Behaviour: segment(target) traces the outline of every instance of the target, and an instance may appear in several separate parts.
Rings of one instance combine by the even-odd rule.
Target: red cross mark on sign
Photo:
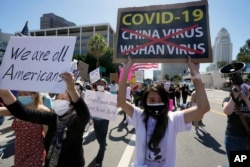
[[[151,40],[151,42],[146,43],[142,45],[136,47],[126,51],[122,52],[122,54],[127,54],[150,45],[152,45],[156,43],[161,43],[167,45],[168,45],[181,49],[191,52],[193,52],[197,54],[203,54],[203,52],[198,50],[193,49],[183,46],[170,42],[166,41],[167,39],[171,38],[171,37],[185,32],[195,28],[198,27],[198,24],[196,24],[189,27],[183,29],[179,31],[168,35],[158,39],[147,35],[136,32],[135,31],[124,28],[121,28],[122,31],[129,32],[129,33],[137,35],[145,38]]]

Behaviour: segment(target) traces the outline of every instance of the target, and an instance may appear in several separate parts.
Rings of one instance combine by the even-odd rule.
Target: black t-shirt
[[[227,125],[225,134],[227,135],[241,137],[246,137],[247,135],[246,129],[245,128],[239,116],[238,112],[236,108],[234,108],[233,111],[234,112],[230,115],[228,115]],[[240,105],[240,109],[248,124],[249,127],[250,125],[250,111],[243,100],[242,99],[239,103]],[[231,97],[226,97],[225,99],[224,97],[223,103],[229,101]]]

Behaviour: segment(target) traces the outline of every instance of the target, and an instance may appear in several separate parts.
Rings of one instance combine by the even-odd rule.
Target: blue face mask
[[[33,99],[32,96],[18,96],[18,100],[24,105],[28,105],[33,103]]]

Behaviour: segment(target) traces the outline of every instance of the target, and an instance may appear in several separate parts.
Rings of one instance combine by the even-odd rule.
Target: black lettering
[[[30,55],[31,51],[28,51],[24,52],[25,48],[24,48],[19,52],[20,47],[19,49],[18,47],[18,49],[14,51],[14,48],[12,48],[11,60],[12,59],[14,58],[16,60],[21,54],[21,60],[27,60],[28,59],[27,56]]]

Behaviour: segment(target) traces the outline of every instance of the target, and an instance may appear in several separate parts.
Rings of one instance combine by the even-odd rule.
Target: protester
[[[0,126],[4,123],[5,117],[4,116],[0,116]],[[4,155],[3,148],[0,148],[0,161]],[[3,107],[4,105],[2,98],[0,96],[0,107]],[[2,134],[1,130],[0,132],[0,136]]]
[[[111,84],[108,86],[109,88],[110,93],[114,94],[118,94],[117,93],[119,89],[119,87],[115,80],[112,80]]]
[[[109,120],[104,119],[99,117],[94,117],[92,118],[94,125],[94,129],[96,137],[97,140],[99,145],[99,149],[95,159],[96,163],[96,167],[101,167],[103,161],[106,148],[107,145],[106,140],[108,129],[109,124]],[[107,81],[103,78],[96,82],[97,87],[97,91],[104,93],[111,93],[104,90],[107,86]]]
[[[225,134],[225,146],[227,154],[228,159],[229,161],[230,155],[230,151],[237,151],[250,150],[250,133],[247,133],[247,131],[240,117],[240,112],[242,113],[243,119],[245,119],[247,125],[250,127],[250,93],[248,89],[246,93],[247,94],[241,93],[241,89],[238,85],[233,85],[231,92],[229,97],[224,98],[223,102],[222,104],[224,113],[227,115],[227,124]]]
[[[173,108],[172,106],[171,110],[174,111],[176,110],[175,95],[175,88],[173,84],[170,84],[169,90],[168,91],[169,95],[169,99],[171,99],[173,104]]]
[[[180,91],[181,93],[179,83],[175,88],[175,95],[177,106],[178,107],[180,107],[180,98],[181,96]]]
[[[188,95],[189,95],[189,90],[188,85],[184,82],[183,86],[181,88],[181,94],[182,96],[183,104],[186,104]]]
[[[46,154],[44,144],[44,138],[48,128],[47,125],[42,125],[34,123],[23,121],[17,118],[15,118],[12,123],[12,129],[14,130],[15,134],[15,150],[14,163],[16,167],[32,167],[34,166],[41,167],[44,165],[45,159]],[[40,93],[36,92],[20,91],[18,91],[17,97],[20,102],[21,103],[26,107],[33,110],[37,110],[40,112],[49,112],[50,110],[46,107],[43,104],[42,97],[41,99]],[[0,115],[11,116],[13,115],[4,107],[0,107]]]
[[[197,99],[197,106],[182,110],[183,111],[168,112],[168,102],[169,98],[166,91],[162,85],[150,85],[144,92],[142,103],[144,109],[139,108],[126,101],[126,83],[129,70],[133,63],[129,56],[128,62],[125,66],[123,76],[119,85],[118,100],[117,98],[118,104],[127,114],[131,119],[132,126],[134,124],[136,135],[135,162],[134,166],[144,166],[151,167],[155,166],[168,167],[174,167],[176,158],[176,135],[182,131],[186,131],[191,129],[191,122],[202,117],[210,108],[207,96],[198,73],[199,73],[199,64],[192,63],[190,56],[187,63],[190,69],[193,81],[196,87]]]
[[[45,137],[44,142],[45,147],[47,155],[44,167],[67,167],[71,166],[78,167],[84,167],[85,163],[82,144],[82,139],[84,128],[87,123],[89,119],[90,114],[87,106],[75,88],[74,83],[74,77],[72,73],[66,72],[61,75],[63,81],[65,81],[67,89],[65,94],[61,94],[57,95],[53,103],[54,112],[41,112],[35,109],[30,109],[23,106],[9,90],[0,90],[0,96],[2,97],[7,108],[13,115],[19,119],[30,122],[48,125],[48,130]]]

